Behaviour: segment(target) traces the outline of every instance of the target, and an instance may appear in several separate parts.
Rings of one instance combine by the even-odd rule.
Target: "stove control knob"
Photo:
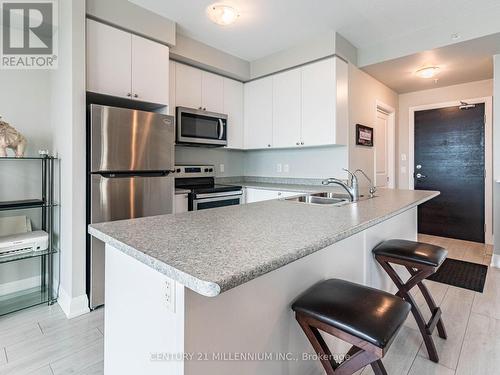
[[[205,173],[209,172],[209,170],[210,169],[206,168],[204,170]]]
[[[176,170],[177,173],[181,173],[181,169],[179,168],[177,169]]]
[[[211,168],[210,167],[209,172],[213,172],[213,168]]]

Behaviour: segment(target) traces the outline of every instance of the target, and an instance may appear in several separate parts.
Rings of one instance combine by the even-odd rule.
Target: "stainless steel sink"
[[[350,198],[347,194],[338,193],[332,192],[322,192],[318,193],[312,193],[289,197],[283,200],[308,204],[323,205],[327,205],[340,206],[351,203]],[[361,194],[360,201],[368,198]]]
[[[349,203],[349,198],[341,194],[329,193],[316,193],[290,197],[284,199],[288,201],[293,201],[301,203],[321,205],[334,205],[339,206],[344,204]]]

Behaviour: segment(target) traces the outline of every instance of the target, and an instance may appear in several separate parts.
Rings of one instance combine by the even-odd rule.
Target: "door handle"
[[[218,120],[219,124],[219,138],[218,138],[219,140],[223,139],[224,133],[224,127],[223,120],[221,119]]]
[[[417,179],[425,178],[428,177],[420,173],[417,173],[416,176]]]

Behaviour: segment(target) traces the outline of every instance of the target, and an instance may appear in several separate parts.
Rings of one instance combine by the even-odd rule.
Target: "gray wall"
[[[216,173],[216,177],[222,177],[243,176],[244,170],[244,152],[236,150],[229,150],[217,148],[191,147],[176,146],[175,154],[176,164],[211,164],[215,165]],[[220,172],[220,165],[224,163],[224,172]]]
[[[36,155],[39,149],[52,149],[52,131],[50,117],[50,92],[46,92],[50,86],[50,75],[49,71],[33,70],[0,70],[0,80],[2,88],[0,92],[0,116],[23,134],[28,140],[27,155]],[[40,164],[36,161],[0,161],[0,200],[14,200],[32,198],[40,198]],[[4,264],[0,265],[0,294],[8,292],[4,284],[34,277],[39,274],[39,260],[28,260],[21,262]],[[34,230],[40,228],[41,210],[3,211],[0,216],[13,216],[26,215],[31,218]],[[18,286],[29,287],[25,283]],[[12,151],[8,150],[9,155],[13,155]]]
[[[348,151],[346,146],[330,146],[325,147],[294,149],[264,150],[249,151],[245,152],[244,167],[244,172],[245,176],[255,176],[291,178],[325,178],[330,177],[345,178],[345,173],[341,170],[348,167]],[[288,164],[289,168],[289,172],[277,172],[277,163],[283,165]]]
[[[312,148],[263,150],[245,151],[176,146],[176,164],[196,164],[205,163],[215,165],[217,177],[248,176],[292,178],[321,178],[332,177],[345,178],[345,173],[341,170],[348,167],[348,151],[346,146],[333,146]],[[289,167],[289,172],[277,172],[277,163],[284,167],[286,163]],[[224,174],[220,170],[220,164],[224,164]]]
[[[176,41],[176,27],[175,22],[125,0],[86,0],[86,10],[87,16],[120,28],[128,30],[136,34],[141,35],[167,45],[175,45]]]

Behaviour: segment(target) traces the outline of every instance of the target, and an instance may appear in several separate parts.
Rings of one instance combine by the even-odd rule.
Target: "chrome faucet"
[[[339,179],[335,178],[331,178],[323,180],[322,183],[324,185],[336,184],[344,188],[348,192],[351,202],[357,202],[359,199],[359,188],[357,176],[353,173],[346,169],[342,169],[349,174],[350,178],[349,178],[347,183]]]
[[[358,169],[353,173],[355,174],[358,172],[362,173],[364,176],[368,181],[370,185],[369,188],[369,192],[370,198],[372,198],[374,197],[377,190],[375,186],[372,181],[364,171],[360,169]]]

